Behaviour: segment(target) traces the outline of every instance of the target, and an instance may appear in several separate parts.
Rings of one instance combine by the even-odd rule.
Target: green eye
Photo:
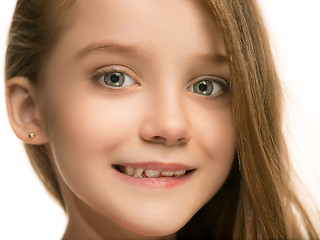
[[[222,94],[227,84],[222,82],[222,80],[201,80],[192,85],[189,89],[191,91],[197,94],[203,95],[206,96],[216,96]]]
[[[123,73],[113,72],[109,73],[106,73],[104,76],[104,81],[108,86],[115,87],[121,87],[123,85],[125,78]]]
[[[103,80],[105,84],[111,87],[115,87],[116,88],[130,86],[135,84],[135,82],[127,75],[123,73],[119,72],[108,72],[103,75]]]
[[[200,81],[193,85],[193,88],[194,92],[202,95],[211,95],[211,92],[212,94],[214,88],[213,83],[207,80],[202,80],[204,81]]]

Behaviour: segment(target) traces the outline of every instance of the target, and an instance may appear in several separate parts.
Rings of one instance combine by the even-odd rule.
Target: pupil
[[[112,74],[111,77],[111,82],[116,83],[119,81],[119,76],[115,74]]]
[[[203,92],[207,90],[207,86],[206,85],[202,83],[202,84],[199,85],[199,90]]]

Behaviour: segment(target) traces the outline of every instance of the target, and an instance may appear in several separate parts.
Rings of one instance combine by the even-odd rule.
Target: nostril
[[[160,141],[162,143],[166,141],[167,140],[163,137],[159,136],[154,136],[153,139],[154,141],[159,143]]]

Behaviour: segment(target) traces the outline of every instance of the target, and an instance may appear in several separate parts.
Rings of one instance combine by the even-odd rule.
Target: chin
[[[133,225],[123,225],[123,227],[132,232],[143,236],[152,236],[157,237],[171,235],[175,233],[181,229],[188,221],[189,219],[185,221],[181,221],[181,219],[176,221],[172,221],[174,220],[172,219],[168,221],[150,221],[139,222],[138,225],[136,221]]]
[[[164,227],[160,222],[158,225],[153,228],[138,228],[128,229],[131,231],[135,233],[143,236],[156,237],[166,236],[171,235],[175,233],[183,227],[183,225],[179,227],[173,228],[171,227],[173,226],[168,227]]]

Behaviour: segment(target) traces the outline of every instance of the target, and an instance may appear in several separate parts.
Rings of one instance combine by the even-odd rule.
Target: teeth
[[[126,166],[125,169],[124,173],[129,176],[133,176],[135,172],[135,171],[132,167]]]
[[[180,170],[182,171],[176,171],[174,172],[174,176],[180,176],[184,175],[186,171],[184,170]]]
[[[161,176],[168,177],[170,177],[174,175],[174,172],[170,171],[161,171]]]
[[[133,176],[134,177],[141,178],[142,176],[142,174],[144,170],[139,168],[137,169],[136,170]]]
[[[159,177],[160,175],[160,171],[154,170],[145,170],[145,174],[149,177]]]
[[[135,177],[137,178],[148,177],[152,178],[163,177],[173,177],[171,176],[177,177],[185,175],[186,171],[187,170],[172,171],[168,171],[150,170],[144,170],[140,168],[135,169],[131,167],[125,165],[123,173],[129,176]]]

